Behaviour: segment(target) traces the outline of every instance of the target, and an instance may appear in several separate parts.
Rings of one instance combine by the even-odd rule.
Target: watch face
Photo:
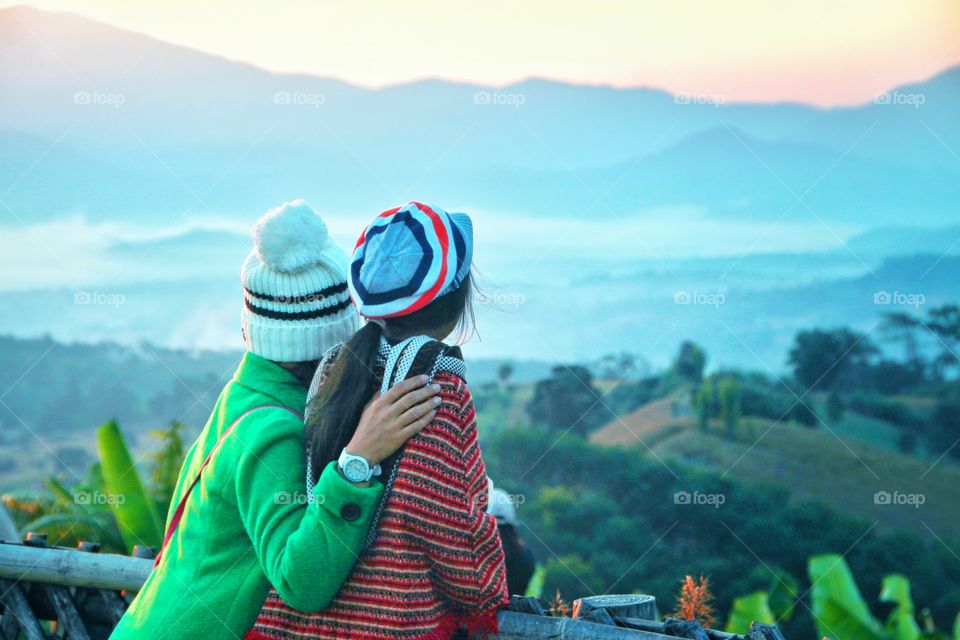
[[[363,460],[354,458],[348,461],[344,467],[344,474],[348,479],[356,481],[361,481],[365,479],[368,471],[367,466]]]

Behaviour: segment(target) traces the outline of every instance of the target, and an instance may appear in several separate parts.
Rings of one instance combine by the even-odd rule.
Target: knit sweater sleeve
[[[363,488],[351,484],[337,473],[333,463],[323,471],[314,490],[317,500],[309,504],[304,493],[303,424],[295,417],[264,410],[238,426],[236,434],[242,446],[235,478],[237,502],[241,519],[266,577],[285,601],[296,608],[308,612],[318,611],[328,606],[351,570],[362,548],[372,514],[383,490],[379,483]]]
[[[429,560],[435,586],[458,617],[457,623],[470,628],[494,627],[495,623],[494,613],[506,599],[504,556],[495,519],[486,513],[488,482],[480,451],[472,396],[462,380],[456,379],[455,386],[441,380],[443,400],[434,423],[423,432],[422,447],[418,447],[425,459],[425,467],[434,478],[433,489],[440,493],[424,496],[423,513],[435,512],[431,517],[416,518]],[[444,504],[442,512],[437,514],[437,505],[430,503],[438,499]]]

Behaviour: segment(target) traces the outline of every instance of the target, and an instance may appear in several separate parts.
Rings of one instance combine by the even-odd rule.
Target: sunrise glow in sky
[[[362,85],[378,86],[431,77],[501,86],[533,76],[583,83],[654,87],[680,92],[724,95],[726,100],[795,100],[827,105],[859,103],[898,84],[919,81],[960,62],[960,0],[583,0],[576,2],[561,0],[256,0],[29,0],[25,3],[47,10],[66,10],[172,42],[274,70],[333,76]]]

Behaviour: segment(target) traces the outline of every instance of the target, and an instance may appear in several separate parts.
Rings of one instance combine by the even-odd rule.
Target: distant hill
[[[0,389],[4,390],[0,407],[0,493],[13,488],[35,487],[47,476],[54,473],[81,474],[95,457],[93,429],[110,419],[117,419],[137,451],[144,451],[153,443],[147,433],[178,420],[186,425],[184,436],[191,441],[203,427],[223,386],[228,382],[241,357],[242,351],[190,351],[169,349],[145,343],[133,347],[104,342],[97,344],[65,344],[45,338],[23,339],[0,335]],[[468,363],[468,379],[478,388],[496,379],[496,372],[502,360],[476,360]],[[513,367],[512,380],[525,384],[547,375],[549,364],[535,361],[509,361]]]
[[[721,436],[719,425],[706,433],[698,429],[688,415],[670,416],[668,407],[685,404],[683,398],[675,397],[653,402],[593,433],[590,439],[597,444],[637,448],[638,454],[665,461],[668,465],[675,460],[711,473],[749,484],[775,485],[788,488],[792,499],[799,501],[814,499],[870,522],[876,521],[887,531],[903,528],[922,534],[926,533],[921,521],[945,537],[960,536],[960,525],[955,516],[955,489],[960,480],[960,465],[948,459],[920,458],[891,451],[880,439],[882,429],[896,430],[893,426],[875,421],[871,432],[855,432],[842,422],[829,427],[806,428],[788,421],[777,422],[756,418],[744,418],[739,429],[751,436],[730,440]],[[920,508],[876,502],[875,493],[923,494],[925,501]],[[855,423],[859,418],[855,415],[846,417],[846,423]]]
[[[804,205],[793,206],[798,196],[823,220],[896,224],[907,218],[919,223],[946,224],[960,196],[960,167],[948,150],[960,148],[960,124],[955,116],[960,90],[960,69],[949,70],[919,84],[891,89],[892,100],[839,110],[802,105],[725,103],[721,97],[675,96],[659,90],[572,85],[537,79],[497,88],[433,80],[369,91],[331,78],[273,73],[68,14],[15,6],[0,11],[0,84],[8,89],[0,106],[1,182],[18,184],[4,198],[22,217],[38,220],[80,210],[97,219],[155,220],[186,212],[247,218],[297,194],[339,211],[368,211],[415,196],[467,208],[554,215],[606,217],[599,196],[618,216],[658,205],[703,205],[711,215],[772,219],[788,210],[795,217],[816,222]],[[904,104],[896,95],[923,95],[923,104]]]

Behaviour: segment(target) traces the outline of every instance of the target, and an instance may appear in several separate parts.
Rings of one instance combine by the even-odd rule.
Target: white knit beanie
[[[258,222],[254,230],[254,248],[245,261],[241,274],[245,303],[241,318],[244,340],[248,351],[275,362],[299,362],[317,360],[331,347],[348,339],[358,329],[358,315],[349,297],[346,279],[347,256],[329,237],[326,224],[320,216],[302,200],[294,200],[267,212]]]

